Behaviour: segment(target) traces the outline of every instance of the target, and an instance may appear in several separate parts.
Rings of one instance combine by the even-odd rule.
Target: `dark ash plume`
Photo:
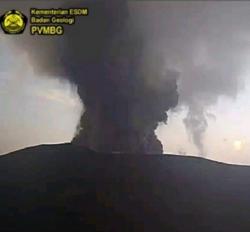
[[[88,17],[81,20],[76,27],[71,29],[81,33],[69,32],[65,40],[64,45],[66,53],[61,56],[65,57],[64,64],[68,73],[67,73],[78,86],[79,94],[83,100],[85,107],[85,111],[80,121],[78,135],[73,139],[73,143],[78,143],[99,151],[163,153],[162,145],[153,131],[157,128],[158,122],[167,120],[167,116],[166,111],[177,104],[177,98],[176,73],[169,71],[166,72],[166,78],[161,81],[161,85],[155,86],[147,80],[153,79],[157,80],[163,67],[156,67],[148,62],[144,57],[148,55],[144,45],[144,40],[140,36],[133,28],[133,23],[129,21],[129,17],[126,2],[122,1],[115,1],[107,3],[103,1],[96,3],[89,4],[90,14]],[[148,71],[144,72],[146,67],[148,67]]]
[[[144,30],[145,36],[151,38],[152,44],[156,50],[162,51],[167,62],[169,68],[178,70],[180,74],[178,82],[179,101],[178,105],[180,110],[187,109],[187,114],[184,121],[185,126],[198,150],[202,154],[206,153],[206,149],[203,145],[203,139],[209,122],[207,113],[211,106],[215,105],[221,97],[235,98],[241,90],[244,85],[243,81],[244,69],[248,66],[250,37],[249,26],[249,19],[250,6],[249,2],[222,1],[138,1],[133,4],[134,17]]]
[[[157,138],[154,132],[160,122],[165,122],[167,118],[167,110],[177,105],[178,98],[176,81],[177,73],[171,70],[164,70],[164,66],[159,65],[162,61],[150,56],[149,50],[145,43],[145,39],[138,31],[133,28],[134,21],[130,21],[129,13],[126,1],[120,0],[102,1],[86,1],[79,6],[89,7],[89,17],[78,17],[74,26],[67,27],[63,39],[51,39],[47,41],[39,39],[39,45],[33,36],[25,46],[32,46],[35,52],[35,60],[39,60],[38,67],[40,72],[63,74],[78,86],[78,92],[84,104],[85,111],[79,123],[78,130],[72,142],[83,145],[95,150],[105,152],[126,152],[163,153],[162,144]],[[65,3],[64,7],[69,6]]]

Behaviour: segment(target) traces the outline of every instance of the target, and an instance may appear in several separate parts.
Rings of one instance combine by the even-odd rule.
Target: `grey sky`
[[[55,77],[54,78],[43,76],[38,76],[33,72],[32,65],[25,53],[20,53],[12,49],[8,42],[8,37],[0,35],[0,48],[1,52],[0,59],[0,107],[0,153],[4,153],[32,145],[43,143],[56,143],[69,141],[72,137],[82,108],[80,101],[76,93],[75,87],[70,84]]]
[[[190,154],[194,155],[205,154],[207,158],[236,163],[250,163],[249,125],[250,107],[250,58],[249,54],[250,42],[250,2],[212,2],[183,2],[179,1],[143,2],[130,2],[131,14],[137,24],[138,29],[146,36],[150,38],[147,45],[153,52],[160,52],[165,59],[165,66],[180,72],[179,83],[180,102],[177,108],[170,113],[168,125],[160,125],[157,132],[164,145],[165,152],[171,152],[177,154]],[[33,65],[28,50],[16,49],[8,36],[0,34],[0,132],[0,152],[3,153],[33,144],[62,142],[71,140],[81,111],[81,104],[74,88],[69,82],[49,77],[33,72]]]
[[[190,135],[200,154],[207,153],[203,145],[203,140],[208,124],[209,107],[217,103],[220,97],[224,96],[235,99],[244,86],[244,82],[247,77],[247,72],[250,36],[249,32],[250,6],[249,2],[218,2],[214,1],[206,2],[181,2],[167,1],[165,2],[146,2],[133,4],[134,14],[138,22],[138,29],[144,31],[145,35],[152,38],[149,45],[155,50],[164,54],[166,58],[166,67],[173,68],[180,72],[179,87],[180,98],[179,109],[183,106],[187,109],[187,113],[183,120],[187,130]]]

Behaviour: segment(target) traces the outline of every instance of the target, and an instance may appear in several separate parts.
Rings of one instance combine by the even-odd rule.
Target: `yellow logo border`
[[[22,34],[24,31],[26,27],[28,19],[27,18],[22,12],[13,9],[4,13],[0,18],[0,22],[2,30],[7,34]],[[12,20],[12,24],[14,24],[14,27],[7,27],[6,24],[6,20],[10,21],[11,20]]]

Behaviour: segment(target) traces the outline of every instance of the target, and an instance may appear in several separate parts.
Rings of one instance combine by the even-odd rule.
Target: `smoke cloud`
[[[78,93],[84,104],[85,110],[81,118],[76,135],[72,142],[83,145],[95,150],[105,152],[132,152],[159,153],[163,152],[161,143],[157,138],[154,132],[160,122],[167,122],[167,111],[171,108],[176,106],[178,101],[177,86],[176,81],[178,74],[174,69],[169,69],[164,66],[164,59],[148,46],[147,39],[141,32],[134,27],[135,21],[131,21],[127,2],[122,0],[115,1],[86,1],[80,4],[75,1],[74,6],[89,7],[89,17],[78,17],[75,26],[67,27],[64,38],[23,38],[20,49],[29,51],[29,55],[33,61],[36,72],[43,73],[47,75],[59,75],[67,78],[78,87]],[[63,7],[70,6],[65,1]]]
[[[91,3],[88,8],[93,11],[88,17],[79,22],[77,27],[72,29],[72,34],[70,31],[64,42],[65,50],[65,54],[62,54],[64,65],[68,73],[66,74],[78,85],[79,94],[83,100],[85,107],[85,111],[79,125],[79,130],[73,142],[82,144],[93,149],[101,151],[162,153],[162,146],[154,132],[157,127],[159,121],[167,121],[167,116],[166,111],[177,104],[177,97],[176,72],[169,70],[164,71],[164,67],[159,67],[151,60],[146,59],[149,52],[144,43],[144,38],[133,28],[133,24],[130,20],[126,1],[109,1],[109,3],[103,2]],[[152,85],[152,78],[156,81],[162,79],[161,84]],[[83,31],[79,34],[74,31]],[[76,36],[71,36],[74,32]]]
[[[178,84],[178,91],[180,95],[178,108],[182,110],[183,106],[187,109],[187,114],[183,122],[194,143],[198,149],[200,154],[204,155],[205,151],[203,144],[203,138],[208,125],[209,112],[209,108],[216,103],[221,96],[235,98],[244,84],[241,78],[244,73],[243,66],[246,66],[246,59],[249,53],[250,37],[249,21],[250,4],[246,2],[223,2],[219,1],[205,2],[190,1],[186,2],[140,2],[134,4],[132,8],[135,17],[139,25],[143,25],[145,36],[151,38],[151,44],[155,50],[161,51],[166,60],[166,65],[171,69],[176,69],[180,74]]]
[[[176,106],[178,98],[176,80],[178,76],[179,108],[187,108],[187,114],[183,122],[194,143],[201,154],[206,153],[203,143],[203,138],[208,125],[209,108],[216,103],[221,96],[235,98],[244,84],[241,79],[249,52],[250,36],[249,24],[250,18],[250,4],[246,2],[225,2],[221,1],[187,2],[178,1],[150,2],[146,1],[130,2],[128,7],[126,1],[90,1],[86,2],[74,1],[74,6],[79,5],[89,7],[90,13],[89,17],[77,18],[75,26],[66,28],[66,35],[62,38],[26,37],[18,42],[22,44],[21,50],[27,50],[35,65],[36,70],[47,74],[63,76],[78,86],[78,92],[85,106],[85,111],[81,119],[76,136],[73,141],[100,151],[125,151],[162,152],[162,147],[154,132],[159,122],[166,121],[167,117],[166,111]],[[51,6],[58,7],[58,2],[50,2]],[[36,1],[35,5],[43,4],[48,8],[48,3],[44,4]]]

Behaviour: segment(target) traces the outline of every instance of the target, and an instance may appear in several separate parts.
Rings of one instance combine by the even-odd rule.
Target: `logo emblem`
[[[6,34],[22,34],[25,29],[27,22],[27,17],[19,11],[15,10],[12,10],[5,13],[5,14],[0,17],[0,20],[1,26],[3,30]]]

